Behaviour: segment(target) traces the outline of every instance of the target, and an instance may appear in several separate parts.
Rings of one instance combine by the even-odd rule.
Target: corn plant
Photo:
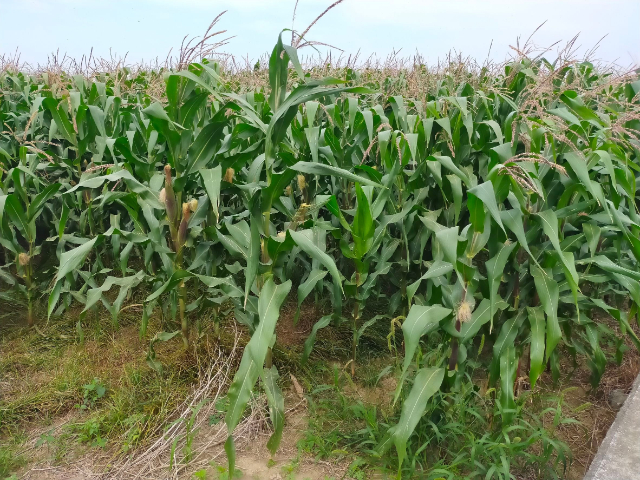
[[[268,88],[238,92],[218,64],[208,60],[161,72],[118,71],[94,77],[2,73],[0,104],[0,240],[3,261],[0,270],[3,296],[24,297],[32,324],[35,300],[48,293],[48,316],[53,319],[76,301],[93,310],[101,303],[110,313],[114,326],[139,290],[144,289],[140,333],[144,336],[154,311],[162,317],[164,330],[151,339],[147,363],[160,372],[153,344],[179,335],[190,348],[192,318],[217,317],[223,304],[233,305],[235,319],[252,334],[229,392],[227,455],[233,467],[235,453],[233,434],[258,379],[267,395],[274,432],[268,446],[275,453],[282,435],[284,403],[272,354],[279,309],[293,288],[298,302],[330,300],[334,311],[318,320],[304,346],[303,361],[309,360],[318,330],[347,320],[352,328],[350,374],[357,377],[358,343],[375,323],[401,326],[404,354],[397,368],[398,385],[394,397],[399,415],[376,450],[380,454],[395,446],[399,473],[411,452],[411,436],[437,391],[455,391],[466,373],[470,351],[492,349],[486,368],[497,392],[496,420],[507,428],[517,412],[514,384],[527,376],[533,389],[545,368],[557,379],[561,356],[585,357],[596,386],[607,364],[600,340],[614,334],[595,312],[604,311],[619,322],[618,357],[626,335],[640,348],[632,323],[639,306],[640,219],[636,201],[640,121],[640,82],[637,75],[614,80],[587,62],[566,63],[524,58],[507,63],[503,72],[470,78],[449,72],[427,86],[419,98],[399,95],[403,79],[367,82],[369,73],[333,69],[341,78],[318,78],[300,65],[296,48],[284,44],[280,35],[269,59]],[[429,355],[422,340],[437,333],[443,340],[443,354]],[[384,315],[371,315],[370,300],[386,304]],[[119,287],[116,299],[108,292]]]

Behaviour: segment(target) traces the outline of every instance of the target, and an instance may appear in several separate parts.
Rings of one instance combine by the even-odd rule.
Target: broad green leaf
[[[557,282],[552,278],[552,274],[550,270],[544,270],[537,267],[532,267],[531,271],[541,304],[547,316],[546,347],[545,361],[547,361],[562,337],[562,333],[559,324],[557,311],[559,298],[559,290]]]
[[[298,162],[289,168],[293,170],[304,173],[318,175],[326,175],[341,178],[364,185],[383,188],[381,187],[383,186],[378,183],[361,176],[356,175],[346,170],[332,166],[318,163],[308,162]]]
[[[89,105],[88,108],[91,115],[101,136],[106,138],[107,136],[105,125],[105,113],[97,106],[93,105]]]
[[[580,181],[600,204],[606,208],[606,203],[603,194],[602,188],[596,183],[592,182],[589,176],[588,169],[586,161],[573,152],[568,152],[563,155]]]
[[[245,296],[244,303],[245,309],[251,288],[258,274],[258,265],[260,261],[261,247],[261,239],[259,227],[262,222],[262,216],[257,205],[253,205],[251,214],[250,237],[247,253],[247,266],[245,270]]]
[[[262,379],[265,387],[265,391],[269,405],[270,417],[273,427],[273,432],[267,443],[267,447],[271,454],[274,456],[281,442],[283,432],[285,411],[284,406],[284,397],[280,388],[277,383],[279,376],[278,371],[274,365],[270,369],[264,368],[262,375]]]
[[[311,332],[305,341],[303,351],[301,362],[303,365],[307,362],[314,345],[317,334],[319,330],[326,327],[330,324],[332,316],[331,315],[327,315],[320,318],[314,325]]]
[[[531,331],[530,356],[530,375],[529,373],[531,388],[533,389],[539,376],[542,372],[544,368],[545,334],[545,319],[542,307],[527,307],[528,315]]]
[[[501,388],[500,395],[501,412],[503,425],[509,425],[512,421],[515,415],[515,410],[514,387],[516,378],[517,364],[516,350],[513,345],[509,345],[502,354],[499,359],[500,365],[500,384]]]
[[[492,120],[487,120],[479,123],[487,124],[493,130],[497,140],[499,144],[503,144],[504,140],[501,128],[499,124],[496,121]]]
[[[496,200],[496,197],[493,185],[489,180],[468,190],[468,196],[472,195],[482,201],[494,220],[504,232],[504,228]]]
[[[406,457],[406,446],[407,442],[427,408],[427,402],[439,390],[444,378],[445,370],[441,368],[422,368],[417,372],[411,391],[403,404],[399,422],[393,428],[392,438],[397,450],[398,455],[399,471],[401,470],[403,462]]]
[[[354,254],[357,259],[361,259],[369,250],[372,244],[375,228],[371,212],[369,201],[358,182],[355,187],[357,202],[356,212],[351,227],[351,231],[353,236],[354,246]]]
[[[498,305],[494,306],[491,301],[485,298],[480,303],[473,312],[470,320],[461,324],[460,332],[459,333],[463,343],[470,340],[475,336],[482,326],[490,320],[492,309],[501,307],[503,305]]]
[[[187,160],[187,166],[184,173],[186,175],[206,167],[213,157],[219,143],[223,137],[223,129],[227,126],[227,122],[217,122],[213,121],[202,129],[189,149]]]
[[[180,284],[184,280],[191,278],[195,278],[199,280],[209,288],[213,288],[218,286],[225,285],[232,289],[236,290],[238,289],[232,277],[212,277],[203,275],[199,275],[189,271],[181,270],[176,270],[168,280],[153,292],[145,299],[145,304],[154,301],[164,293],[172,290]]]
[[[496,255],[486,262],[486,266],[490,292],[491,310],[490,314],[491,320],[490,334],[492,332],[494,315],[497,309],[498,298],[499,298],[498,292],[507,261],[517,244],[508,242],[500,246]]]
[[[458,226],[449,228],[438,231],[435,235],[437,240],[444,253],[445,260],[452,265],[456,265],[457,261],[458,230]]]
[[[412,299],[420,285],[423,280],[426,280],[439,277],[440,276],[445,275],[453,271],[453,265],[450,263],[438,260],[430,266],[427,272],[423,275],[415,282],[407,286],[407,296],[409,305],[411,305]]]
[[[448,179],[451,186],[454,203],[455,215],[454,219],[454,223],[458,224],[462,206],[462,198],[463,194],[461,181],[459,177],[455,175],[447,175],[446,178]]]
[[[27,213],[24,209],[22,204],[19,199],[15,194],[10,194],[5,197],[4,211],[22,234],[29,241],[34,241],[36,232],[34,223],[29,221],[27,217]]]
[[[510,210],[502,210],[500,213],[502,221],[516,236],[518,242],[525,250],[537,265],[537,261],[531,252],[529,248],[524,229],[522,214],[519,210],[515,209]]]
[[[525,309],[520,309],[514,316],[506,321],[502,326],[499,334],[493,346],[493,354],[495,360],[501,358],[504,352],[509,346],[513,346],[518,332],[524,321],[526,312]]]
[[[595,256],[600,239],[601,233],[601,229],[598,225],[594,223],[589,222],[587,223],[583,223],[582,228],[588,243],[588,245],[591,257]]]
[[[315,164],[319,162],[318,152],[320,128],[318,127],[309,127],[305,129],[305,133],[306,137],[311,153],[312,159]]]
[[[83,263],[89,253],[97,243],[102,240],[102,236],[97,236],[83,243],[78,247],[62,253],[60,257],[60,263],[56,277],[57,282],[61,281],[68,274],[78,269]]]
[[[595,264],[599,267],[606,271],[619,274],[633,279],[640,282],[640,272],[626,268],[614,262],[607,257],[602,255],[599,255],[592,258],[581,260],[576,263],[581,264],[587,264],[591,263]]]
[[[51,112],[53,119],[59,131],[65,139],[75,146],[77,146],[77,135],[73,125],[68,118],[66,113],[59,104],[58,100],[48,97],[43,100],[42,105]]]
[[[460,178],[465,185],[469,187],[470,181],[468,175],[457,167],[449,156],[444,156],[434,155],[427,158],[428,161],[436,161],[440,163],[444,167]]]
[[[299,285],[298,290],[297,310],[294,323],[297,323],[300,311],[300,307],[306,298],[313,290],[316,286],[318,282],[322,280],[328,273],[326,270],[313,269],[309,274],[304,282]]]
[[[211,169],[202,169],[199,171],[206,191],[213,211],[216,217],[216,222],[219,222],[220,216],[219,212],[220,198],[220,185],[222,177],[221,170],[221,166],[219,165]]]
[[[402,326],[403,336],[405,344],[405,357],[403,363],[401,376],[395,396],[394,403],[398,400],[407,371],[412,361],[419,344],[421,337],[436,329],[441,321],[451,313],[451,309],[445,308],[439,305],[424,306],[420,305],[412,305],[408,315]]]
[[[245,407],[250,399],[253,388],[263,368],[264,362],[275,331],[276,322],[279,316],[281,306],[291,288],[291,280],[277,286],[270,276],[265,283],[260,293],[258,305],[259,324],[244,350],[240,365],[236,372],[228,393],[229,404],[225,418],[228,432],[227,443],[224,447],[228,454],[235,451],[232,434],[242,417]],[[230,468],[234,469],[234,457],[229,457]]]
[[[27,220],[30,222],[34,221],[40,214],[48,201],[57,193],[61,186],[59,183],[55,183],[48,186],[33,199],[29,205],[27,213]]]
[[[298,232],[287,229],[287,233],[300,248],[311,257],[319,261],[329,272],[333,276],[334,285],[340,289],[342,293],[342,282],[340,274],[333,259],[312,242],[309,236],[302,232]],[[309,231],[308,233],[313,233]]]
[[[79,189],[95,189],[101,187],[104,183],[111,182],[117,183],[119,181],[123,181],[131,191],[139,196],[143,200],[149,204],[152,208],[164,210],[165,206],[160,202],[156,193],[152,191],[149,187],[143,184],[138,180],[127,170],[120,170],[114,173],[106,175],[88,178],[81,178],[81,181],[75,186],[64,192],[65,196]]]
[[[558,220],[553,210],[545,210],[537,214],[544,232],[550,240],[560,259],[564,266],[567,279],[573,282],[577,286],[579,280],[573,264],[573,257],[570,259],[565,255],[560,245],[558,231]]]
[[[288,128],[291,122],[298,112],[298,105],[305,102],[329,95],[335,95],[343,92],[360,93],[372,93],[369,89],[361,87],[343,87],[333,88],[333,86],[344,82],[342,80],[327,78],[320,80],[311,80],[299,85],[283,100],[279,103],[272,105],[273,114],[268,126],[266,134],[265,151],[265,165],[268,175],[272,168],[276,155],[277,146],[285,136]],[[275,89],[270,97],[270,101],[274,95]]]

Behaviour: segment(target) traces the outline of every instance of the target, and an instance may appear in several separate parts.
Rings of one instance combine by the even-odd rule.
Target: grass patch
[[[136,326],[124,324],[115,332],[106,321],[98,325],[88,321],[82,344],[72,319],[34,329],[5,330],[0,346],[4,354],[0,360],[0,379],[4,390],[0,405],[0,441],[3,467],[7,472],[20,467],[24,462],[15,452],[17,446],[12,441],[21,431],[52,425],[58,419],[70,415],[65,425],[42,435],[47,440],[39,444],[37,448],[49,448],[54,463],[62,463],[78,445],[101,448],[107,446],[121,452],[128,452],[159,433],[169,420],[168,416],[187,395],[198,378],[199,364],[207,361],[210,340],[205,334],[194,351],[185,352],[179,339],[157,346],[164,366],[162,374],[155,373],[145,362],[146,341],[139,339]],[[150,328],[151,336],[158,326],[152,323]]]

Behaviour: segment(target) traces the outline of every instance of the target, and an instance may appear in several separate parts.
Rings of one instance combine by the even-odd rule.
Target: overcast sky
[[[640,0],[347,0],[327,14],[313,29],[307,37],[337,46],[349,54],[360,50],[362,58],[374,53],[382,58],[396,50],[407,56],[419,52],[432,64],[453,49],[481,60],[486,58],[492,41],[491,57],[503,60],[520,35],[525,40],[542,22],[548,21],[534,37],[536,44],[546,46],[558,40],[566,41],[578,33],[583,50],[591,47],[607,34],[598,51],[599,58],[626,66],[640,63]],[[178,47],[184,35],[200,35],[219,12],[228,10],[219,23],[220,29],[227,29],[227,36],[236,36],[222,50],[254,60],[271,49],[280,30],[291,27],[294,0],[0,0],[0,55],[20,51],[22,60],[34,64],[45,62],[48,54],[56,50],[78,58],[94,47],[94,55],[109,56],[109,49],[120,55],[127,53],[129,62],[165,57],[170,48]],[[327,0],[300,0],[295,25],[296,29],[302,30],[331,2]],[[312,49],[304,49],[308,55],[314,53]]]

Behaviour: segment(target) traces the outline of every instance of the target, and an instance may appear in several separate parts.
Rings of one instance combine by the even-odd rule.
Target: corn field
[[[477,350],[490,350],[486,362],[498,407],[495,420],[507,429],[515,413],[514,383],[527,374],[532,390],[544,369],[559,377],[561,356],[583,357],[597,386],[607,364],[600,339],[608,329],[595,313],[604,311],[619,323],[619,352],[626,336],[640,348],[634,328],[640,303],[640,231],[636,179],[640,169],[640,81],[637,75],[617,76],[602,72],[588,62],[558,62],[522,57],[491,73],[443,75],[419,97],[388,95],[388,84],[371,81],[354,68],[333,69],[338,78],[313,76],[299,63],[297,49],[279,39],[268,60],[268,87],[242,92],[228,81],[220,64],[205,60],[158,71],[119,71],[92,76],[31,74],[8,70],[0,75],[0,294],[4,303],[25,305],[29,325],[55,321],[68,309],[79,306],[79,328],[86,314],[104,306],[116,327],[120,313],[141,297],[140,335],[146,337],[149,320],[155,315],[178,327],[151,338],[147,364],[161,374],[162,365],[153,345],[179,336],[187,349],[196,341],[195,324],[204,315],[218,323],[222,305],[233,305],[234,317],[251,335],[228,393],[226,453],[232,469],[235,459],[233,433],[255,388],[262,388],[267,395],[273,432],[267,447],[277,451],[284,426],[284,400],[272,351],[280,308],[289,296],[295,303],[330,301],[332,313],[318,319],[304,346],[301,362],[313,361],[314,340],[320,329],[340,324],[350,325],[352,351],[346,371],[357,377],[359,341],[374,323],[390,329],[390,342],[400,353],[394,398],[400,415],[374,450],[380,455],[395,448],[400,470],[418,422],[438,391],[454,388]],[[445,341],[438,352],[425,352],[423,340],[437,332]],[[384,314],[368,316],[366,306],[369,300],[388,304]]]

